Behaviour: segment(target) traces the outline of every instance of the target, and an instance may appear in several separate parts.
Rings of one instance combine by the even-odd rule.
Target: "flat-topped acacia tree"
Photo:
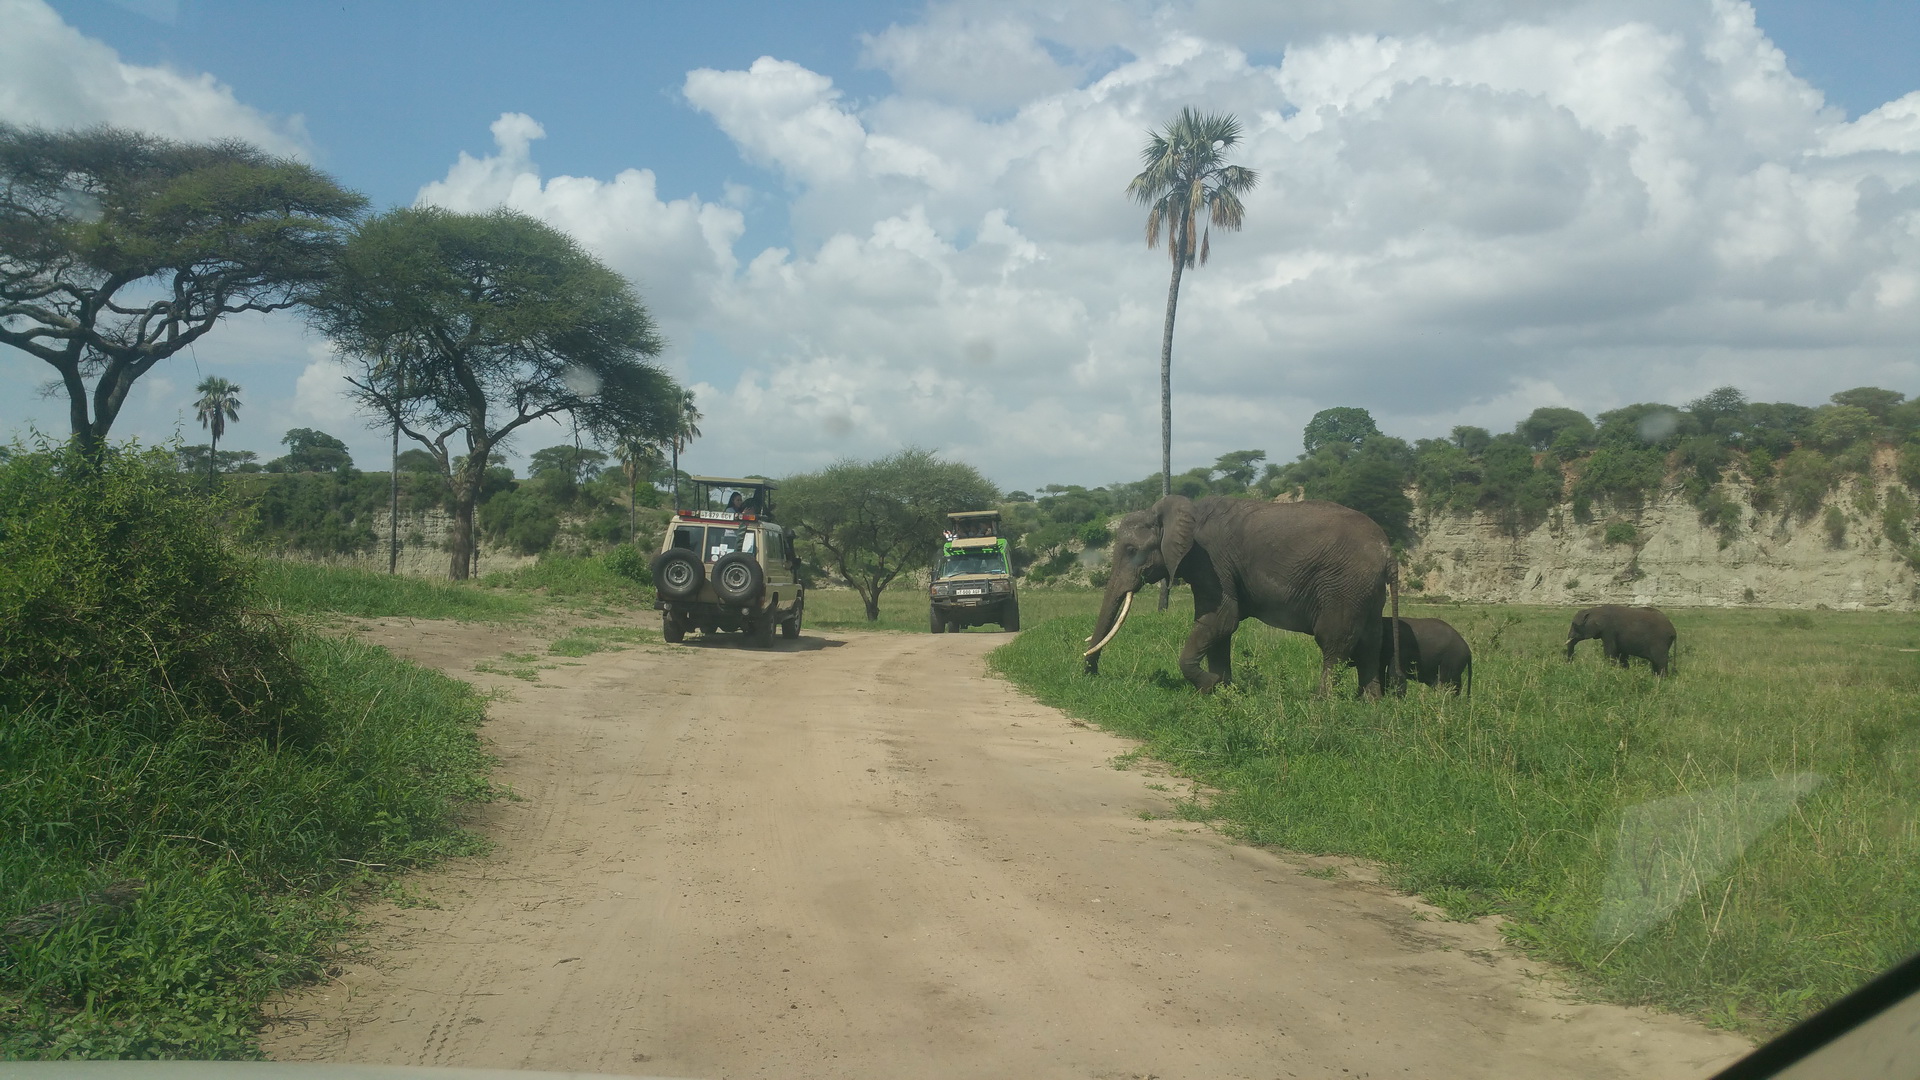
[[[0,342],[51,365],[69,402],[72,437],[84,453],[97,458],[133,384],[157,365],[197,342],[228,314],[283,310],[303,302],[325,278],[343,231],[365,206],[365,199],[305,164],[276,157],[237,139],[190,144],[117,128],[54,131],[0,123]]]
[[[664,348],[653,322],[628,282],[557,229],[510,209],[468,215],[425,206],[395,210],[364,221],[343,247],[336,272],[311,307],[314,322],[350,361],[350,395],[426,449],[452,486],[455,507],[450,577],[468,578],[473,568],[475,504],[495,448],[537,419],[564,418],[606,446],[630,440],[666,441],[679,420],[680,388],[651,360]]]

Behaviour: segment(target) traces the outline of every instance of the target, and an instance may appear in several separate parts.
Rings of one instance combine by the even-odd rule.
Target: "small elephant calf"
[[[1674,626],[1666,616],[1654,607],[1630,607],[1619,605],[1601,605],[1578,612],[1573,618],[1565,650],[1566,660],[1573,659],[1575,645],[1582,640],[1601,639],[1606,658],[1624,668],[1628,666],[1630,656],[1648,660],[1656,677],[1664,677],[1669,671],[1670,657],[1677,638]]]
[[[1423,618],[1401,618],[1399,635],[1401,662],[1405,676],[1430,686],[1445,686],[1454,694],[1461,694],[1464,676],[1467,697],[1471,695],[1472,671],[1471,650],[1464,638],[1444,620]],[[1381,654],[1383,685],[1392,665],[1392,638],[1387,636],[1393,618],[1383,617],[1383,643]]]

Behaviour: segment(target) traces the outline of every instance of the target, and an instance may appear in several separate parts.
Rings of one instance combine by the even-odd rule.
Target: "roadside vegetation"
[[[1182,591],[1170,612],[1139,612],[1108,648],[1098,678],[1081,675],[1078,658],[1093,618],[1080,614],[1037,625],[991,655],[992,667],[1043,702],[1132,738],[1199,786],[1179,812],[1251,842],[1380,861],[1392,884],[1428,898],[1455,919],[1500,914],[1507,937],[1533,955],[1560,963],[1600,998],[1682,1011],[1761,1036],[1809,1014],[1920,946],[1920,731],[1909,721],[1920,709],[1920,619],[1904,614],[1699,609],[1672,612],[1681,636],[1675,678],[1604,665],[1594,644],[1564,663],[1565,609],[1415,605],[1406,612],[1453,621],[1475,647],[1475,686],[1470,702],[1415,685],[1405,700],[1314,699],[1320,657],[1311,639],[1247,623],[1235,639],[1235,687],[1196,697],[1173,663],[1191,622],[1190,600]]]
[[[42,450],[11,455],[0,467],[0,777],[0,985],[0,1058],[253,1056],[259,1004],[277,990],[314,977],[351,921],[350,901],[398,871],[450,854],[476,851],[477,840],[457,827],[461,806],[493,796],[477,731],[484,703],[467,685],[395,660],[383,651],[317,635],[261,595],[252,560],[229,545],[219,523],[232,508],[212,503],[160,454]]]

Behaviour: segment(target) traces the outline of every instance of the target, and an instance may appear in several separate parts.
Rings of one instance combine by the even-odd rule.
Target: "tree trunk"
[[[455,509],[451,541],[450,576],[452,580],[461,581],[471,577],[476,564],[475,508],[488,455],[485,450],[475,449],[470,451],[465,464],[453,478]]]
[[[1171,239],[1175,248],[1164,324],[1161,362],[1162,496],[1171,495],[1171,357],[1178,295],[1189,238],[1181,234],[1177,227]],[[1169,574],[1160,584],[1158,610],[1165,611],[1169,608],[1172,577],[1171,568]]]
[[[399,422],[394,420],[394,462],[388,480],[388,493],[386,497],[386,573],[399,573]]]
[[[218,432],[210,429],[209,462],[209,479],[208,490],[211,494],[216,484],[217,468],[217,444]]]
[[[864,589],[860,591],[865,611],[866,619],[870,622],[877,622],[880,616],[878,600],[879,593],[878,589],[870,594]]]

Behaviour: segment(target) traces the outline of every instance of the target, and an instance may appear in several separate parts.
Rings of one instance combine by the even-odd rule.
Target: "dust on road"
[[[1501,943],[1493,925],[1458,925],[1359,876],[1325,880],[1303,874],[1321,861],[1234,845],[1200,826],[1166,818],[1178,782],[1113,765],[1133,744],[1070,722],[986,675],[983,658],[1005,635],[809,634],[766,651],[700,642],[595,655],[527,682],[473,673],[474,660],[528,644],[485,626],[384,620],[360,631],[403,656],[513,694],[492,706],[486,733],[502,761],[497,777],[520,795],[479,812],[496,852],[408,880],[434,904],[370,912],[381,925],[337,978],[286,999],[265,1043],[275,1059],[738,1077],[1308,1078],[1703,1077],[1746,1050],[1746,1041],[1671,1017],[1574,1000]]]

